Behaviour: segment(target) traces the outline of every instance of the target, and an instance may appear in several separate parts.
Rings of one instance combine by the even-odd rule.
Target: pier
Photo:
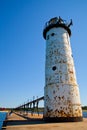
[[[48,129],[53,130],[59,130],[57,129],[62,130],[69,130],[67,129],[73,130],[77,130],[75,129],[82,130],[87,130],[87,118],[85,118],[84,117],[83,122],[74,122],[62,123],[64,122],[60,123],[45,123],[42,116],[40,115],[38,116],[37,114],[33,114],[33,115],[32,117],[30,113],[27,117],[26,119],[26,116],[22,116],[19,114],[13,112],[12,114],[8,116],[6,120],[5,120],[3,125],[2,130],[4,129],[9,130],[30,130],[28,129],[35,130],[50,130]]]
[[[62,130],[69,130],[67,129],[76,130],[74,129],[83,130],[87,130],[87,118],[83,118],[83,121],[81,122],[71,122],[63,123],[65,122],[59,123],[47,123],[44,121],[43,114],[40,114],[39,111],[39,102],[44,100],[44,96],[40,97],[36,99],[33,98],[33,100],[24,104],[20,105],[13,110],[11,114],[9,112],[6,119],[3,124],[2,130],[6,129],[7,130],[29,130],[27,129],[36,130],[59,130],[57,129]],[[31,114],[30,112],[31,110]]]

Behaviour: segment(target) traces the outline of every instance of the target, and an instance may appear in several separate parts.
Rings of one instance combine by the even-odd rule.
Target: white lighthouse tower
[[[71,19],[70,23],[66,23],[63,19],[55,17],[51,19],[47,22],[43,31],[43,36],[46,41],[46,55],[45,74],[45,79],[44,98],[44,119],[48,122],[58,122],[77,121],[82,121],[82,112],[80,100],[79,89],[77,84],[75,71],[73,58],[70,43],[70,38],[69,38],[71,35],[70,25],[72,24],[72,20]]]

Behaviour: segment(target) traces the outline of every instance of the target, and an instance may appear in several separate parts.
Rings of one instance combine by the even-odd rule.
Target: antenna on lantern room
[[[55,17],[51,19],[47,22],[46,22],[43,32],[43,36],[46,40],[46,32],[50,29],[54,27],[61,27],[66,29],[69,34],[70,37],[71,35],[71,33],[70,26],[73,25],[72,19],[71,18],[70,22],[67,23],[65,19],[64,21],[59,15],[59,17]]]

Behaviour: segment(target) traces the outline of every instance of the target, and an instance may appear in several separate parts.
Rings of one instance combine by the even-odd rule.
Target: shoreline
[[[82,112],[87,112],[87,110],[82,110]]]
[[[4,112],[8,113],[10,111],[5,111],[7,110],[4,111],[0,111],[1,112],[3,113]]]

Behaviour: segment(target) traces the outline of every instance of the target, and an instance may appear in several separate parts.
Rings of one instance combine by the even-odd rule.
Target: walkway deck
[[[87,118],[84,118],[83,122],[77,122],[61,123],[44,123],[44,122],[41,115],[40,116],[36,115],[33,115],[31,119],[31,115],[30,115],[23,117],[25,115],[21,116],[17,115],[14,113],[12,113],[4,123],[4,127],[1,129],[12,130],[30,130],[28,129],[33,130],[77,130],[75,129],[80,130],[87,130]]]

